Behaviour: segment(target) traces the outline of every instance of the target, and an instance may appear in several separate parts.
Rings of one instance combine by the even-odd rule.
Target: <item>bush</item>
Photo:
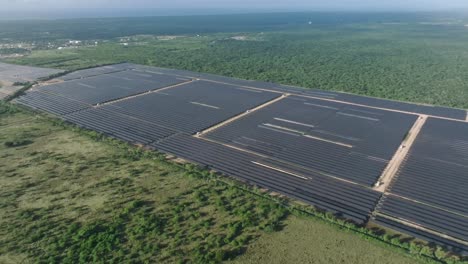
[[[4,142],[4,145],[9,148],[23,146],[28,145],[33,143],[33,141],[28,139],[15,139],[11,141],[8,141]]]
[[[219,262],[223,262],[221,261],[225,260],[226,256],[225,251],[221,249],[216,251],[213,259],[215,260],[213,261]]]
[[[9,103],[8,103],[1,101],[0,102],[0,115],[7,114],[13,114],[19,112],[19,109],[15,106]]]

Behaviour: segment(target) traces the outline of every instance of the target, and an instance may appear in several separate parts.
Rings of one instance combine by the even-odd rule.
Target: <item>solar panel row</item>
[[[413,237],[429,242],[432,245],[437,245],[447,249],[455,253],[462,255],[468,255],[468,246],[460,243],[455,242],[452,240],[441,237],[428,232],[423,231],[419,229],[402,224],[383,217],[378,216],[372,221],[380,226],[386,227],[407,235]]]
[[[72,72],[58,78],[58,79],[66,81],[68,81],[76,79],[82,79],[90,77],[95,76],[106,74],[123,71],[132,69],[134,68],[133,64],[127,63],[120,63],[122,64],[117,64],[98,67],[80,70]]]
[[[435,207],[409,200],[400,198],[392,195],[389,195],[384,198],[383,206],[379,210],[380,213],[399,218],[437,232],[445,234],[458,239],[468,241],[468,217],[451,212],[439,207]]]
[[[461,109],[457,109],[445,107],[425,105],[421,105],[410,103],[375,98],[342,93],[336,99],[354,103],[377,107],[384,108],[392,109],[409,112],[413,112],[428,115],[438,116],[443,117],[461,120],[465,120],[466,116],[466,111]]]
[[[104,134],[129,142],[133,143],[146,145],[169,136],[177,132],[174,131],[156,124],[150,123],[134,117],[116,113],[96,108],[92,108],[73,113],[65,116],[64,119],[85,128],[97,131]]]
[[[16,99],[15,102],[32,108],[48,112],[57,115],[61,116],[77,111],[87,108],[89,105],[72,100],[65,97],[36,91],[29,91],[24,95]]]

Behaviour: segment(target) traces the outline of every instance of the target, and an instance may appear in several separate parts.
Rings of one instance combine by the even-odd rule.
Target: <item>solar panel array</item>
[[[207,138],[276,158],[291,163],[296,164],[320,173],[348,180],[368,186],[372,186],[380,176],[417,117],[412,115],[366,108],[338,103],[291,96],[257,111],[207,134]]]
[[[219,123],[233,116],[237,115],[279,96],[279,94],[252,90],[240,89],[235,86],[225,85],[203,81],[197,81],[159,92],[144,95],[126,100],[103,106],[104,109],[138,117],[143,120],[175,129],[176,130],[192,134],[203,130]]]
[[[76,79],[82,79],[90,77],[95,76],[112,73],[124,71],[133,69],[135,68],[132,64],[126,63],[120,63],[122,64],[117,64],[98,67],[80,70],[69,73],[63,76],[56,78],[64,81],[68,81]]]
[[[103,103],[137,94],[146,92],[189,81],[191,79],[151,73],[141,72],[131,70],[93,76],[83,79],[78,79],[54,84],[43,87],[40,91],[61,95],[74,100],[89,104],[96,104]]]
[[[54,114],[59,116],[63,116],[67,114],[75,112],[89,107],[89,105],[69,99],[65,97],[52,94],[44,93],[37,91],[29,91],[24,95],[16,99],[15,102],[29,107]]]
[[[366,224],[373,211],[378,210],[373,222],[448,247],[457,252],[465,252],[468,229],[466,218],[468,213],[468,197],[466,190],[468,179],[468,123],[429,118],[405,160],[387,194],[374,191],[371,187],[379,178],[417,118],[417,115],[398,112],[415,112],[456,119],[465,119],[466,111],[455,109],[424,106],[318,90],[306,90],[276,84],[235,79],[226,77],[124,63],[79,71],[61,77],[63,82],[41,87],[15,100],[17,103],[54,114],[76,125],[133,143],[142,145],[175,155],[251,184],[295,198],[360,224]],[[382,110],[375,107],[395,109],[399,111]],[[360,106],[352,103],[366,104],[372,107]],[[213,127],[228,120],[223,126]],[[264,105],[252,112],[248,110]],[[437,232],[447,236],[437,236]]]
[[[97,131],[110,136],[132,143],[146,145],[169,136],[176,133],[174,130],[130,116],[108,111],[100,108],[91,108],[85,110],[73,113],[65,116],[64,119],[85,128]]]

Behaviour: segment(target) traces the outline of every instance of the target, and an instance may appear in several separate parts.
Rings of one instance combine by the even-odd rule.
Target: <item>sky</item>
[[[83,9],[129,8],[134,9],[142,8],[163,9],[202,9],[206,8],[215,9],[282,9],[291,10],[295,9],[299,10],[303,9],[316,10],[363,10],[367,11],[372,10],[431,10],[468,9],[468,0],[360,0],[285,0],[281,1],[263,0],[0,0],[0,11],[31,10],[64,9],[78,8]]]
[[[152,16],[195,15],[252,13],[271,12],[319,11],[376,11],[380,12],[391,11],[454,11],[468,13],[468,0],[284,0],[280,1],[270,0],[0,0],[0,20],[45,19],[78,18],[105,17],[129,17]]]

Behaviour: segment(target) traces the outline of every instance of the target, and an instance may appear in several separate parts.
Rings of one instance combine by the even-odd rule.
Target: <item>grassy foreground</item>
[[[41,115],[37,115],[0,103],[0,206],[0,263],[87,263],[91,262],[180,263],[215,263],[230,259],[238,263],[426,263],[427,259],[416,259],[392,247],[362,238],[311,217],[297,217],[274,202],[238,188],[238,185],[227,183],[189,166],[175,165],[166,161],[160,155],[142,151],[119,142],[103,138],[94,133],[72,129]]]
[[[356,235],[342,230],[338,233],[336,229],[308,217],[293,217],[288,218],[286,227],[280,232],[263,235],[254,243],[249,246],[246,254],[231,262],[236,264],[247,263],[358,263],[377,263],[382,264],[405,263],[424,263],[424,261],[417,261],[414,259],[401,256],[396,257],[387,250],[377,246],[373,243],[356,237]]]
[[[188,261],[204,263],[226,259],[240,254],[247,243],[264,232],[273,232],[281,226],[287,211],[271,202],[256,198],[228,185],[199,179],[199,171],[180,168],[159,160],[157,155],[147,154],[114,141],[96,142],[88,137],[52,124],[43,118],[23,113],[2,113],[0,127],[0,183],[2,187],[0,203],[0,262],[18,262],[24,259],[43,262],[99,262],[103,260],[121,261],[180,262]]]

